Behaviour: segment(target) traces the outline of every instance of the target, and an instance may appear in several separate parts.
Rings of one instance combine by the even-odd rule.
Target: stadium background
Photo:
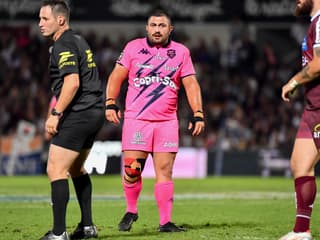
[[[190,149],[203,149],[207,152],[206,175],[263,175],[262,167],[263,153],[274,154],[276,159],[288,161],[300,114],[303,108],[303,99],[300,91],[293,103],[285,103],[280,99],[281,87],[300,66],[300,45],[309,19],[296,19],[291,15],[296,2],[292,0],[197,0],[166,0],[158,1],[136,0],[91,0],[89,5],[85,0],[69,1],[71,7],[71,27],[75,30],[82,32],[93,48],[102,79],[106,79],[125,43],[132,38],[144,36],[145,17],[151,9],[158,7],[166,9],[173,17],[175,28],[173,39],[183,42],[190,48],[203,94],[204,109],[207,122],[206,132],[201,136],[192,139],[187,129],[187,125],[190,112],[183,91],[181,93],[179,114],[181,127],[181,146]],[[40,36],[37,28],[39,4],[39,0],[1,0],[0,5],[0,141],[0,174],[6,175],[19,174],[35,174],[44,173],[48,143],[43,140],[43,128],[51,93],[47,67],[49,42]],[[120,141],[121,127],[106,123],[98,135],[97,141]],[[118,173],[120,169],[120,157],[116,153],[107,164],[106,173]],[[273,173],[281,175],[288,165],[280,161],[274,165],[282,170]],[[119,100],[122,109],[124,96],[123,92]]]

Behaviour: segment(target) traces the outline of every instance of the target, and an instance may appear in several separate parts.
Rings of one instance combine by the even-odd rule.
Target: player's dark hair
[[[67,22],[69,22],[70,14],[70,10],[69,6],[66,1],[62,0],[44,0],[41,5],[42,7],[49,6],[51,7],[53,13],[57,14],[61,14],[65,17]]]
[[[154,10],[150,13],[148,17],[147,22],[149,22],[149,19],[152,17],[160,17],[164,16],[168,19],[170,24],[172,25],[172,19],[170,15],[165,11],[162,9],[156,9]]]

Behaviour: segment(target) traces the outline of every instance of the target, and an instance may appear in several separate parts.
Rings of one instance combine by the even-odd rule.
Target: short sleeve
[[[185,47],[185,52],[182,65],[181,74],[181,78],[185,77],[189,75],[194,75],[195,73],[195,71],[190,54],[190,51],[186,48]]]
[[[75,46],[75,44],[72,44],[68,42],[61,42],[54,47],[53,53],[54,57],[57,61],[57,65],[59,69],[60,76],[62,77],[68,74],[75,73],[79,73],[79,54]]]
[[[118,58],[116,62],[117,63],[123,66],[127,69],[130,69],[131,64],[131,60],[129,59],[131,59],[130,54],[131,56],[130,52],[131,53],[130,43],[128,43],[123,50]]]

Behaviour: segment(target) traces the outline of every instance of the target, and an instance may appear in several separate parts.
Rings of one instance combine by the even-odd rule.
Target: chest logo
[[[143,54],[147,55],[150,54],[149,50],[144,48],[143,48],[137,53],[139,54]]]
[[[61,52],[59,55],[60,57],[58,65],[59,65],[59,69],[63,68],[65,66],[72,66],[76,65],[75,61],[69,59],[75,55],[68,51],[64,51],[66,52]]]
[[[167,50],[167,56],[172,59],[173,58],[176,56],[176,51],[174,49],[171,49]]]

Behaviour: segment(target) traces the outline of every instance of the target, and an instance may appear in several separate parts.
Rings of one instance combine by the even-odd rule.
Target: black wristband
[[[57,112],[55,108],[54,107],[51,111],[51,115],[60,117],[64,114],[61,112]]]
[[[117,112],[121,109],[115,104],[109,104],[105,106],[105,109],[108,110],[115,110]]]
[[[194,124],[197,122],[204,121],[204,118],[202,117],[197,116],[193,116],[191,120],[191,123]]]

